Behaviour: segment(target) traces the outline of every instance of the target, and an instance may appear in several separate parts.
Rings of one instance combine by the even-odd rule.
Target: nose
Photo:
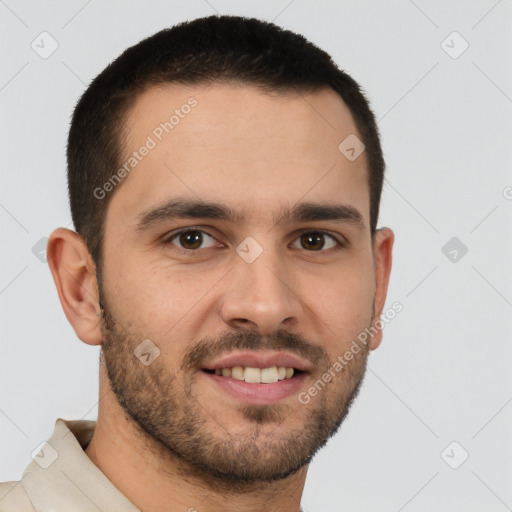
[[[301,318],[303,308],[293,283],[289,277],[279,255],[267,248],[261,256],[250,264],[239,257],[235,263],[235,267],[230,274],[230,283],[222,301],[221,314],[223,321],[232,328],[241,329],[256,330],[261,334],[269,334],[280,328],[292,328],[297,326]]]

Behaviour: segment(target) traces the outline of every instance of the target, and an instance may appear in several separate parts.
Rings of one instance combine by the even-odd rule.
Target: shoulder
[[[0,512],[36,512],[36,510],[33,506],[21,482],[22,481],[11,481],[7,482],[0,482]]]

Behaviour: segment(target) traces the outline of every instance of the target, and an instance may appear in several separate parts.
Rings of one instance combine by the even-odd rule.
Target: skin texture
[[[127,498],[146,512],[161,510],[234,511],[298,511],[310,458],[339,427],[361,384],[369,351],[381,344],[380,331],[307,405],[299,402],[296,394],[271,405],[247,405],[226,394],[201,371],[206,360],[244,348],[269,352],[277,350],[297,355],[312,365],[299,392],[307,390],[383,311],[391,266],[393,234],[387,227],[377,231],[372,244],[369,225],[369,196],[365,155],[350,162],[337,148],[348,135],[358,133],[348,108],[334,92],[327,90],[308,94],[264,93],[248,85],[214,84],[207,87],[162,86],[144,91],[126,118],[126,157],[145,143],[149,134],[192,97],[198,102],[113,191],[106,217],[101,283],[96,280],[96,268],[82,239],[72,231],[60,228],[51,233],[47,254],[64,312],[82,342],[102,346],[99,413],[95,434],[85,452]],[[173,198],[218,202],[245,215],[240,222],[206,219],[171,219],[137,231],[138,216]],[[275,223],[275,216],[303,202],[348,205],[361,213],[362,224],[329,220]],[[144,339],[151,339],[161,354],[147,367],[133,353]],[[170,237],[183,227],[203,232],[202,246],[184,252],[180,244],[195,238]],[[259,257],[249,264],[235,250],[250,235],[263,250]],[[331,235],[309,242],[303,232],[327,232]]]

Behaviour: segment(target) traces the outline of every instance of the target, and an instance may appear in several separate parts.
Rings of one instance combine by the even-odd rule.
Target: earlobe
[[[51,233],[47,249],[47,258],[63,310],[78,337],[85,343],[92,345],[100,345],[102,340],[100,325],[100,309],[98,303],[98,293],[94,263],[85,243],[81,236],[74,231],[63,228],[58,228]]]
[[[379,320],[384,308],[392,265],[392,251],[394,240],[394,234],[392,230],[388,228],[381,228],[375,232],[373,248],[375,267],[375,275],[376,283],[374,303],[374,317],[371,324],[378,330],[378,334],[372,337],[369,344],[370,349],[373,350],[379,346],[382,340],[382,325]]]

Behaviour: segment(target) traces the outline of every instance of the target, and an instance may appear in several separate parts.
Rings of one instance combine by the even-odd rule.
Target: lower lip
[[[302,386],[307,376],[307,373],[301,373],[289,379],[267,384],[259,384],[249,383],[228,377],[220,376],[202,371],[201,373],[210,379],[216,385],[235,398],[244,403],[256,405],[264,405],[278,402],[297,393]]]

